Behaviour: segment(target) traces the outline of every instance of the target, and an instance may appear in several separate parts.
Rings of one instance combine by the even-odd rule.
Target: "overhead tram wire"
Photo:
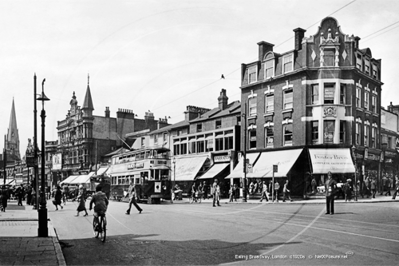
[[[340,8],[328,15],[326,16],[330,16],[345,8],[351,4],[357,1],[358,0],[353,0],[353,1],[347,4]],[[278,47],[287,42],[293,39],[295,37],[290,37],[290,38],[277,45],[276,47]],[[318,21],[311,25],[306,28],[306,30],[307,30],[312,27],[316,25],[322,21],[323,20],[318,20]]]
[[[362,38],[362,41],[368,41],[387,32],[392,30],[398,27],[399,27],[399,24],[398,26],[392,27],[392,26],[399,23],[399,21],[397,21],[393,23],[370,34]],[[375,35],[375,34],[379,33],[380,32],[381,32],[381,33],[377,35]],[[380,31],[385,31],[383,32]],[[391,26],[392,28],[390,28]],[[375,36],[373,36],[374,34]],[[391,29],[388,29],[389,28]]]
[[[158,108],[166,106],[181,99],[207,87],[211,85],[216,83],[219,79],[215,81],[201,87],[193,91],[167,103],[163,105]],[[351,4],[357,1],[358,0],[354,0],[349,3],[336,10],[327,16],[330,16],[345,8]],[[224,77],[227,77],[232,74],[241,69],[239,68],[238,68],[233,71],[229,73],[224,75]],[[292,39],[294,37],[292,37],[290,38],[276,46],[277,47],[281,46],[283,44],[288,41]],[[316,22],[305,29],[307,29],[319,23],[320,23],[321,19]]]

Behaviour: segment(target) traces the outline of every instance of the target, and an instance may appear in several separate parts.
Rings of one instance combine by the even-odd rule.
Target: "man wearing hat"
[[[214,182],[212,186],[213,203],[213,207],[216,207],[215,203],[217,203],[218,206],[221,206],[219,201],[220,193],[220,187],[218,183],[218,180],[216,179],[214,179]]]
[[[335,180],[333,179],[332,178],[332,173],[330,172],[328,172],[328,178],[325,183],[326,203],[326,214],[330,214],[333,215],[334,213],[334,195],[337,188],[337,184]]]

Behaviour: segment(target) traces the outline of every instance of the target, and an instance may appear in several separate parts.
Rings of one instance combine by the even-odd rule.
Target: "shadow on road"
[[[169,241],[155,240],[147,240],[153,235],[124,235],[122,236],[110,236],[104,244],[99,240],[94,238],[62,241],[62,249],[67,265],[212,265],[233,262],[237,262],[244,259],[241,255],[258,255],[276,246],[284,244],[300,244],[299,242],[281,243],[271,243],[227,242],[214,239],[210,240]]]

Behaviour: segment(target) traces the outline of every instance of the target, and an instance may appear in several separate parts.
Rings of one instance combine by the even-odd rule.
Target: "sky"
[[[258,42],[265,41],[274,44],[274,52],[281,53],[294,49],[294,29],[300,27],[306,30],[305,37],[316,34],[322,19],[328,16],[336,18],[344,34],[360,36],[360,49],[371,48],[373,58],[382,60],[382,106],[399,103],[396,82],[399,54],[395,48],[399,40],[399,1],[393,0],[374,1],[370,0],[297,0],[145,0],[115,1],[96,0],[62,1],[2,0],[0,4],[0,67],[1,113],[0,132],[6,135],[9,124],[12,102],[14,98],[19,133],[21,154],[25,154],[28,141],[33,135],[33,75],[37,74],[37,93],[41,92],[42,79],[46,79],[43,89],[50,101],[45,102],[46,118],[46,141],[57,140],[57,122],[66,118],[74,91],[79,105],[83,104],[89,76],[95,115],[104,116],[105,107],[110,107],[111,117],[115,117],[118,109],[130,109],[142,119],[147,111],[153,112],[156,119],[169,117],[168,122],[172,124],[183,120],[187,104],[208,108],[218,107],[217,99],[222,88],[226,89],[229,102],[240,100],[240,64],[256,61],[258,54]],[[40,113],[42,106],[38,101],[38,141],[41,141],[41,126]],[[0,141],[1,150],[5,145]],[[220,78],[223,73],[225,79]]]

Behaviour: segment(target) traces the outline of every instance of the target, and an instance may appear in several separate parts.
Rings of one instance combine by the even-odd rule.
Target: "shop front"
[[[356,182],[355,177],[355,167],[352,158],[350,148],[310,148],[308,149],[311,165],[311,172],[306,175],[305,180],[305,186],[304,195],[308,197],[317,196],[325,196],[325,187],[324,187],[328,172],[332,173],[333,177],[337,182],[339,187],[349,179],[353,182]]]

